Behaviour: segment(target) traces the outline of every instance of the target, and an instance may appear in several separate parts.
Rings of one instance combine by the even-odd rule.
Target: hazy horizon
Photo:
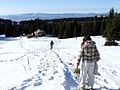
[[[97,14],[108,13],[110,11],[106,12],[61,12],[61,13],[59,12],[57,13],[58,12],[54,13],[45,12],[47,13],[43,12],[33,12],[29,13],[31,12],[26,13],[28,12],[24,13],[20,13],[12,14],[0,15],[1,16],[7,16],[12,15],[10,16],[15,15],[24,15],[37,14],[48,14],[52,15],[57,14]]]
[[[59,1],[55,0],[37,0],[33,1],[35,0],[30,0],[29,2],[26,0],[19,0],[21,1],[13,0],[2,0],[0,6],[0,15],[11,15],[16,14],[33,13],[103,13],[110,12],[108,11],[112,8],[114,8],[115,12],[120,12],[120,5],[119,7],[120,0],[91,0],[93,1],[87,0],[63,0]]]

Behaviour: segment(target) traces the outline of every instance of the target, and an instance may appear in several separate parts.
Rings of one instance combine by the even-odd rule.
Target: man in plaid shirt
[[[77,66],[78,68],[79,64],[79,62],[81,65],[80,66],[80,86],[79,84],[80,89],[85,89],[86,83],[87,79],[88,80],[88,84],[87,82],[88,88],[93,89],[94,81],[94,69],[96,56],[99,56],[99,53],[96,46],[94,40],[93,42],[90,36],[86,36],[84,45],[82,47],[78,61]],[[82,59],[81,63],[80,62],[80,60]]]

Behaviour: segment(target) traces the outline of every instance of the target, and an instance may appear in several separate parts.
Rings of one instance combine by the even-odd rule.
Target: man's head
[[[84,41],[91,40],[92,40],[90,36],[88,34],[84,39]]]

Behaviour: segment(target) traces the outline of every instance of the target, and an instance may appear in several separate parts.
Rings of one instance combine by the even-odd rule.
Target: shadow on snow
[[[69,69],[69,68],[62,60],[59,55],[58,53],[57,55],[57,53],[53,51],[57,56],[62,64],[64,65],[64,69],[63,72],[64,70],[65,80],[63,84],[65,89],[66,90],[71,90],[71,88],[75,88],[79,85],[77,83],[73,78],[73,77],[70,72]]]

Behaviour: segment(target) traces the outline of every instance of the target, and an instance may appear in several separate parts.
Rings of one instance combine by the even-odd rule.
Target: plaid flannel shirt
[[[94,62],[95,59],[98,54],[99,56],[99,53],[96,46],[94,41],[86,41],[82,48],[80,55],[81,59],[82,57],[82,62],[86,61],[89,62]]]

